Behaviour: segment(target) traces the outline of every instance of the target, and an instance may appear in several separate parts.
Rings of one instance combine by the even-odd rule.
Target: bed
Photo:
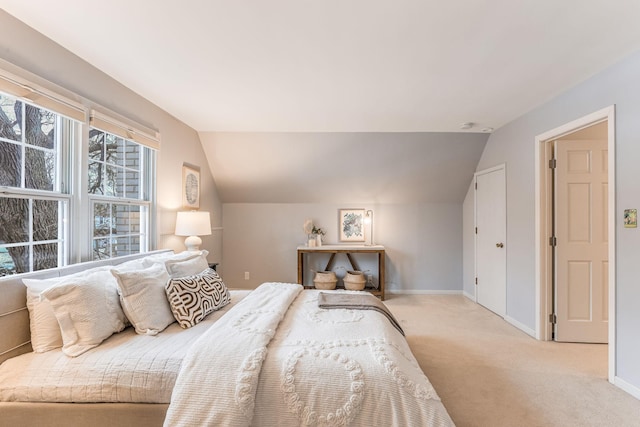
[[[161,252],[105,262],[92,263],[0,280],[0,384],[0,426],[39,425],[143,426],[248,425],[258,426],[281,425],[397,425],[452,426],[452,422],[431,384],[421,371],[402,334],[387,317],[374,310],[326,309],[317,306],[321,291],[303,289],[299,284],[265,283],[253,291],[236,291],[218,287],[220,296],[186,303],[169,290],[165,296],[173,318],[167,321],[166,307],[156,303],[141,316],[139,300],[127,299],[137,291],[146,292],[164,280],[168,290],[176,283],[189,287],[217,274],[199,270],[207,253],[200,254],[194,265],[193,256]],[[84,335],[82,327],[115,330],[98,343],[71,339],[64,325],[78,313],[62,314],[56,298],[68,298],[61,290],[75,273],[88,280],[107,277],[105,271],[116,279],[125,324],[104,320],[98,325],[77,324],[73,334]],[[47,348],[31,331],[25,283],[30,281],[29,293],[39,281],[54,280],[57,288],[47,287],[38,301],[50,301],[62,331],[63,348]],[[111,319],[97,307],[87,314]]]

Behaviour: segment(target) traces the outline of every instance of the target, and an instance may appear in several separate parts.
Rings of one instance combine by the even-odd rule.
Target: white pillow
[[[206,258],[208,251],[203,251],[199,254],[196,254],[184,259],[172,259],[165,261],[165,267],[171,278],[175,278],[196,275],[209,268],[207,259]]]
[[[114,268],[121,272],[128,272],[132,271],[141,270],[148,266],[143,262],[144,258],[141,259],[136,259],[128,261],[115,265],[111,266],[112,270]]]
[[[124,312],[138,334],[155,335],[162,331],[169,325],[175,321],[165,291],[165,287],[170,277],[162,265],[156,264],[145,270],[124,272],[116,270],[111,271],[117,282],[120,299]]]
[[[125,328],[126,318],[119,303],[119,299],[114,277],[108,269],[76,278],[67,279],[44,291],[41,295],[50,302],[61,329],[63,344],[62,350],[66,355],[75,357],[97,346],[104,340],[114,333],[119,332]]]
[[[164,252],[159,254],[151,255],[141,258],[145,268],[150,266],[154,264],[160,264],[164,265],[165,262],[169,260],[183,260],[190,257],[204,253],[206,258],[208,251],[204,250],[200,251],[185,251],[177,253],[171,252]]]
[[[109,267],[103,266],[73,274],[68,276],[45,279],[28,279],[26,278],[22,280],[27,289],[27,307],[29,312],[31,340],[32,347],[34,352],[39,353],[45,352],[62,347],[63,343],[59,324],[49,301],[41,297],[41,293],[45,290],[57,284],[70,279],[85,276],[94,272],[107,270]]]
[[[40,298],[41,292],[54,285],[55,281],[48,279],[44,280],[40,279],[23,279],[23,282],[27,288],[27,306],[29,313],[31,340],[32,347],[34,352],[39,353],[45,352],[62,347],[62,338],[60,328],[52,308],[49,301]]]

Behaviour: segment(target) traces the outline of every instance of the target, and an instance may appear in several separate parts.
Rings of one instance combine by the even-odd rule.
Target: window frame
[[[77,121],[47,107],[0,89],[0,96],[10,98],[22,104],[21,109],[22,123],[20,124],[21,136],[20,141],[3,138],[5,142],[19,146],[21,154],[20,165],[20,176],[18,186],[0,186],[0,197],[7,198],[25,199],[29,202],[27,239],[22,242],[2,243],[2,247],[6,248],[15,247],[24,247],[28,248],[29,255],[28,259],[29,269],[26,273],[39,270],[34,270],[34,246],[52,243],[58,244],[57,267],[68,266],[71,255],[69,241],[70,237],[69,222],[70,215],[73,209],[73,196],[67,184],[72,179],[73,171],[70,167],[71,161],[69,156],[77,142],[78,129],[80,125]],[[53,113],[56,117],[54,148],[39,147],[28,143],[25,136],[26,126],[25,121],[27,105]],[[26,187],[27,149],[49,152],[54,154],[55,170],[51,190],[34,189]],[[58,235],[56,239],[40,240],[34,240],[34,219],[33,204],[35,200],[46,200],[59,202],[63,212],[58,211]]]
[[[72,99],[0,69],[0,93],[24,103],[54,113],[68,124],[56,130],[56,163],[58,170],[52,191],[18,187],[0,186],[0,197],[27,198],[31,207],[34,199],[55,200],[61,203],[63,212],[59,216],[58,239],[52,242],[59,244],[57,268],[93,259],[93,204],[99,201],[110,203],[135,205],[146,211],[146,220],[141,220],[139,234],[141,240],[140,253],[157,249],[158,239],[157,210],[157,158],[160,145],[160,135],[156,130],[145,127],[83,98],[82,102],[76,101],[81,98],[74,94]],[[97,118],[98,123],[106,123],[111,127],[105,131],[139,145],[142,151],[139,178],[140,186],[139,199],[105,197],[88,194],[88,164],[89,131],[92,127],[101,128],[92,121]],[[29,242],[2,245],[7,246],[30,246],[30,271],[34,271],[32,246],[50,241],[33,241],[33,215],[29,219]],[[21,145],[23,154],[28,143],[12,141]],[[20,186],[24,185],[24,166],[21,165],[22,172]],[[99,112],[88,107],[100,108]],[[119,128],[125,132],[118,133]]]
[[[87,225],[87,247],[85,248],[86,258],[90,260],[95,260],[103,258],[95,258],[94,242],[106,237],[94,235],[94,208],[97,203],[103,203],[138,206],[146,211],[146,218],[141,218],[140,227],[140,233],[136,234],[141,237],[146,237],[145,241],[140,241],[140,253],[146,252],[156,247],[157,241],[155,237],[156,224],[154,219],[156,212],[155,178],[157,150],[147,145],[120,134],[115,133],[116,128],[111,127],[107,131],[101,126],[90,123],[86,127],[83,155],[83,176],[88,177],[84,182],[83,194],[87,194],[87,205],[84,210],[90,219]],[[89,137],[91,129],[96,129],[107,134],[123,139],[126,144],[137,144],[140,150],[139,189],[137,198],[120,197],[89,193],[88,185],[89,163],[94,160],[89,159]],[[129,170],[127,166],[121,166],[124,171]],[[128,233],[129,238],[134,234]],[[102,164],[107,163],[105,158]],[[114,238],[111,234],[109,238]]]
[[[89,235],[90,243],[91,259],[94,260],[112,258],[112,256],[103,258],[95,257],[94,242],[103,239],[116,239],[120,237],[127,237],[140,236],[140,253],[148,252],[151,244],[150,239],[150,221],[151,203],[144,201],[134,201],[130,199],[114,198],[98,196],[94,197],[90,196],[90,213],[92,220],[90,226],[91,230]],[[109,235],[97,236],[94,235],[95,216],[95,204],[102,204],[128,206],[134,206],[139,207],[141,211],[145,209],[145,216],[141,215],[139,225],[140,229],[140,233],[127,233],[123,235],[112,235],[110,232]],[[121,256],[125,256],[132,253],[129,253]]]
[[[51,195],[53,194],[39,190],[17,191],[13,188],[9,187],[2,187],[0,194],[1,198],[11,198],[24,199],[28,200],[29,206],[28,212],[29,216],[28,240],[16,243],[3,243],[1,246],[6,248],[23,246],[29,248],[29,271],[23,273],[26,273],[40,270],[34,270],[33,246],[52,243],[56,243],[59,245],[57,267],[62,267],[68,265],[70,256],[69,245],[70,232],[68,224],[68,219],[71,211],[72,199],[71,195],[65,194]],[[62,203],[62,209],[63,213],[58,212],[58,239],[34,240],[33,223],[33,200],[47,200]],[[17,273],[11,276],[22,274],[22,273]]]

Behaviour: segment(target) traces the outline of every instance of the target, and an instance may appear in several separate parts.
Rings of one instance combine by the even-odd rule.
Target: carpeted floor
[[[507,426],[511,427],[554,426],[571,427],[640,426],[640,401],[607,382],[607,346],[596,344],[573,344],[538,341],[517,329],[489,311],[462,296],[446,295],[391,295],[384,301],[404,329],[413,352],[424,371],[431,381],[457,426],[490,427]]]

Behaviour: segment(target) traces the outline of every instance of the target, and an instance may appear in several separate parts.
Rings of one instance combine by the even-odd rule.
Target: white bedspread
[[[0,367],[0,401],[75,402],[122,402],[169,403],[172,390],[183,360],[190,346],[209,328],[250,291],[231,291],[232,301],[229,305],[207,317],[204,321],[192,328],[184,330],[176,323],[169,326],[166,330],[155,336],[138,335],[130,328],[109,338],[99,346],[78,357],[72,358],[65,355],[58,349],[44,353],[29,353],[5,361]]]
[[[267,283],[261,286],[232,310],[192,346],[177,381],[165,422],[166,426],[220,425],[249,426],[348,425],[367,426],[453,426],[452,422],[436,393],[416,362],[403,336],[379,313],[374,311],[328,310],[317,308],[318,291],[299,292],[300,285]]]

